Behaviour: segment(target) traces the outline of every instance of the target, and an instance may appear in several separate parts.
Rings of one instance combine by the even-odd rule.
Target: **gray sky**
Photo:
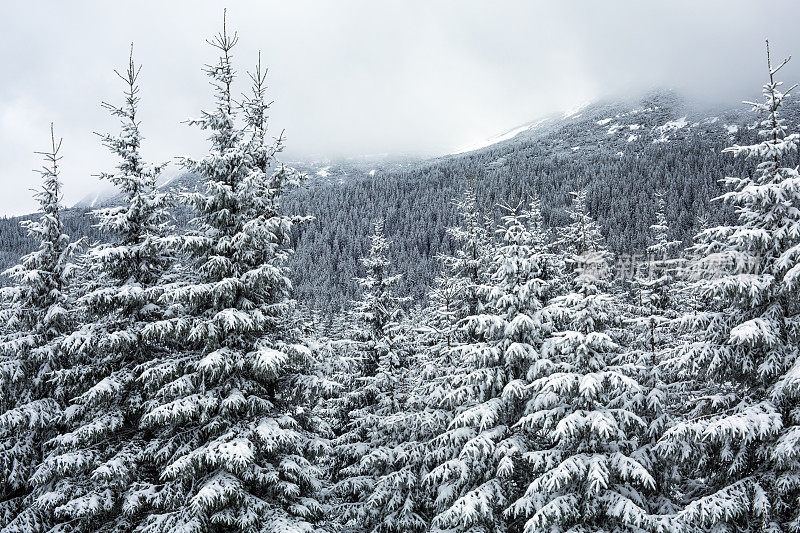
[[[800,3],[751,1],[553,1],[549,2],[471,1],[227,1],[229,27],[238,30],[241,39],[234,58],[241,74],[254,63],[260,48],[269,70],[273,131],[285,128],[288,139],[287,159],[389,153],[437,154],[454,151],[551,112],[565,110],[598,97],[666,86],[713,102],[730,103],[756,96],[765,76],[763,39],[769,37],[776,55],[800,54]],[[160,162],[178,155],[203,154],[204,134],[180,123],[211,105],[211,92],[201,68],[216,57],[204,40],[220,28],[223,3],[210,1],[1,1],[0,10],[0,214],[23,214],[35,208],[28,189],[37,185],[35,150],[46,148],[50,120],[64,141],[62,171],[67,205],[73,203],[100,186],[93,174],[111,168],[114,162],[91,132],[117,130],[117,123],[99,106],[101,100],[120,102],[122,88],[112,69],[124,67],[131,41],[135,42],[135,60],[141,64],[141,113],[145,157]],[[800,81],[800,56],[782,72],[787,82]]]

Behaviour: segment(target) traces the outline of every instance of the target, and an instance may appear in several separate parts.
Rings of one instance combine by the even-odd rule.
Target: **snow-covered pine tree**
[[[430,440],[444,430],[453,415],[441,402],[447,387],[443,386],[453,366],[452,356],[455,348],[465,336],[458,323],[478,306],[477,288],[485,278],[489,237],[476,208],[474,194],[469,189],[456,204],[462,219],[460,226],[447,229],[458,249],[453,256],[442,256],[443,270],[429,294],[429,303],[423,310],[409,313],[401,323],[388,328],[395,331],[394,344],[399,342],[413,372],[403,370],[399,381],[407,392],[397,410],[372,423],[380,422],[381,446],[377,453],[383,453],[393,445],[394,465],[384,460],[382,471],[373,469],[378,478],[372,485],[382,487],[379,496],[356,509],[370,509],[372,524],[365,527],[380,531],[427,530],[432,512],[431,490],[421,484],[429,462],[428,453]],[[340,424],[349,417],[354,407],[365,403],[363,380],[352,380],[352,376],[361,371],[351,363],[358,360],[358,350],[350,350],[351,354],[339,358],[342,363],[350,362],[351,376],[342,380],[350,384],[348,393],[338,399]],[[367,291],[378,290],[373,280],[386,275],[373,268],[385,261],[368,259],[369,276],[361,281]],[[363,342],[371,337],[362,331],[355,336]],[[350,436],[355,443],[359,438],[352,432]],[[343,363],[339,372],[349,367]],[[399,513],[398,504],[406,507]],[[389,518],[378,523],[381,516]],[[381,252],[373,248],[373,255]]]
[[[707,231],[710,227],[710,221],[707,213],[701,213],[696,217],[694,226],[696,232],[692,239],[692,243],[684,250],[682,256],[676,276],[678,288],[676,294],[680,299],[681,304],[677,305],[678,315],[675,324],[679,324],[682,315],[681,311],[696,311],[700,309],[702,304],[702,298],[698,291],[693,290],[693,283],[701,278],[705,269],[704,265],[705,255],[709,250],[707,246],[708,236]],[[684,327],[683,333],[691,335]]]
[[[41,153],[45,161],[41,171],[42,186],[35,194],[40,214],[39,219],[22,222],[30,237],[40,242],[38,249],[22,258],[19,264],[6,271],[14,284],[0,290],[0,297],[11,306],[6,311],[7,322],[0,342],[0,531],[37,531],[45,527],[48,519],[36,509],[31,478],[41,463],[45,444],[56,433],[64,399],[52,382],[53,373],[64,367],[63,355],[56,341],[72,327],[72,301],[67,291],[69,278],[73,270],[71,258],[80,243],[72,243],[63,230],[61,201],[62,195],[59,168],[61,141],[56,142],[51,123],[51,150]]]
[[[646,261],[635,264],[637,274],[633,283],[636,293],[631,307],[632,315],[627,321],[629,337],[625,359],[636,365],[639,370],[637,381],[642,387],[635,403],[642,406],[638,413],[648,423],[647,437],[641,452],[637,457],[652,475],[655,483],[654,490],[650,492],[651,511],[660,515],[674,512],[676,508],[670,497],[672,486],[680,476],[674,463],[665,460],[653,449],[674,417],[674,403],[682,401],[668,385],[669,378],[664,367],[670,352],[679,342],[674,326],[674,321],[682,304],[678,276],[682,261],[680,257],[681,241],[670,240],[670,229],[666,214],[666,203],[663,193],[656,192],[656,221],[650,228],[650,243],[647,249]]]
[[[440,255],[438,259],[443,267],[428,295],[428,304],[422,317],[422,329],[419,336],[427,367],[425,384],[420,392],[428,401],[429,409],[439,410],[445,405],[444,399],[450,389],[450,377],[457,360],[456,353],[462,345],[470,339],[470,333],[463,322],[467,317],[477,315],[481,308],[480,289],[486,285],[489,274],[489,268],[492,258],[492,244],[486,221],[477,210],[475,192],[469,187],[460,199],[453,200],[460,220],[458,225],[447,228],[446,232],[452,241],[455,249],[452,255]]]
[[[656,223],[650,226],[650,243],[646,250],[646,263],[637,265],[637,276],[634,281],[637,290],[635,306],[638,307],[636,324],[642,333],[638,340],[638,345],[651,353],[651,364],[655,366],[655,355],[665,336],[665,327],[674,314],[677,304],[675,290],[675,278],[679,263],[678,253],[682,242],[668,239],[670,230],[666,216],[664,195],[656,192]]]
[[[341,418],[338,422],[338,435],[334,442],[334,494],[338,501],[333,510],[336,521],[345,531],[386,532],[423,531],[428,525],[420,512],[425,503],[420,477],[420,466],[424,457],[423,444],[419,442],[416,425],[407,423],[411,418],[406,409],[411,386],[408,365],[410,352],[410,325],[400,319],[403,298],[394,294],[394,286],[401,276],[391,274],[388,253],[389,244],[385,236],[383,222],[380,218],[374,225],[369,256],[363,259],[367,275],[359,280],[363,293],[353,311],[354,326],[352,347],[356,351],[359,362],[356,375],[352,377],[339,401]]]
[[[498,244],[491,257],[487,282],[477,287],[478,312],[465,318],[462,323],[468,340],[457,349],[443,406],[455,414],[446,430],[431,441],[432,468],[425,482],[434,489],[436,514],[431,523],[436,530],[482,532],[507,531],[509,527],[502,512],[516,498],[515,461],[528,450],[530,437],[524,428],[514,427],[524,412],[527,395],[525,377],[528,368],[538,359],[540,346],[547,333],[547,324],[542,322],[539,314],[549,298],[550,285],[544,275],[547,270],[547,261],[538,202],[532,201],[529,209],[504,207],[507,212],[498,231]]]
[[[753,172],[742,178],[727,177],[723,181],[732,189],[719,198],[735,208],[739,218],[735,224],[707,229],[697,240],[704,257],[705,275],[691,287],[699,296],[701,306],[681,319],[691,336],[679,352],[680,377],[694,386],[685,399],[685,418],[668,430],[660,445],[664,452],[685,467],[686,485],[683,489],[687,505],[675,518],[685,529],[723,531],[800,531],[800,356],[800,176],[797,169],[783,166],[787,155],[797,151],[798,133],[789,134],[779,111],[787,96],[774,76],[788,60],[773,68],[767,42],[768,83],[763,86],[764,102],[749,103],[761,116],[760,143],[748,146],[735,145],[726,151],[758,161]]]
[[[444,400],[450,389],[450,377],[456,362],[456,351],[470,338],[462,322],[469,316],[477,314],[480,304],[479,290],[487,280],[491,246],[490,237],[484,221],[477,210],[474,191],[470,188],[465,191],[462,198],[454,200],[460,220],[459,224],[446,230],[453,243],[455,250],[452,255],[439,255],[439,260],[443,268],[428,293],[428,304],[417,317],[415,328],[416,348],[417,352],[414,357],[420,371],[418,375],[419,383],[414,387],[410,401],[415,404],[420,416],[426,418],[427,431],[436,435],[445,429],[452,416]]]
[[[137,112],[139,100],[138,77],[141,69],[134,64],[132,47],[126,70],[116,73],[124,83],[124,103],[119,106],[103,103],[103,107],[121,122],[120,133],[100,135],[101,141],[119,161],[114,172],[99,174],[123,193],[121,205],[93,211],[98,226],[112,241],[93,245],[81,259],[79,271],[82,281],[74,309],[83,323],[59,340],[67,365],[56,373],[55,380],[69,405],[60,421],[60,432],[48,444],[48,454],[31,479],[37,486],[39,508],[74,532],[123,531],[132,529],[138,519],[129,512],[127,504],[142,488],[138,481],[143,475],[140,458],[143,441],[138,425],[142,409],[141,387],[137,381],[142,365],[155,358],[160,348],[142,337],[145,326],[161,317],[163,311],[153,290],[170,262],[160,241],[167,218],[164,196],[156,192],[155,181],[158,170],[145,163],[141,155],[142,138]]]
[[[455,245],[456,250],[452,256],[441,256],[440,259],[444,267],[454,279],[455,285],[463,291],[463,295],[454,299],[454,303],[459,300],[463,302],[462,307],[457,316],[458,320],[469,316],[478,314],[480,301],[477,288],[485,283],[490,259],[491,237],[486,225],[477,208],[477,201],[473,190],[468,188],[461,199],[455,201],[461,224],[446,229],[447,233]]]
[[[563,242],[573,251],[569,255],[568,293],[556,297],[543,313],[554,321],[554,331],[544,344],[541,358],[529,366],[528,377],[532,397],[517,427],[527,429],[541,438],[540,447],[523,454],[532,478],[523,494],[507,511],[508,516],[529,517],[523,529],[527,533],[538,531],[639,531],[651,523],[644,491],[653,489],[653,477],[639,458],[640,438],[647,431],[646,422],[640,418],[635,400],[642,387],[635,381],[636,367],[619,361],[622,350],[607,332],[617,318],[617,302],[609,292],[608,268],[609,254],[604,249],[598,226],[587,213],[584,194],[576,193],[570,213],[572,223],[561,234],[571,238]]]
[[[171,351],[145,368],[141,377],[146,395],[140,429],[150,436],[143,455],[158,471],[162,484],[140,497],[149,514],[138,530],[142,532],[316,531],[314,523],[323,510],[316,496],[321,486],[320,471],[311,460],[325,443],[313,433],[314,420],[303,396],[302,374],[310,364],[310,350],[300,342],[292,321],[291,285],[286,276],[284,263],[290,252],[289,233],[297,218],[279,213],[280,192],[295,173],[275,161],[283,141],[270,144],[265,136],[267,106],[263,99],[263,71],[253,73],[253,90],[240,110],[233,97],[234,70],[230,55],[238,39],[224,28],[209,43],[220,52],[219,62],[206,68],[216,95],[214,109],[191,123],[210,133],[211,151],[203,160],[184,160],[186,168],[202,177],[204,191],[182,195],[197,214],[186,234],[170,239],[171,246],[186,253],[175,282],[164,287],[162,301],[169,305],[165,319],[148,326],[145,334],[169,345]],[[236,123],[243,117],[244,128]]]

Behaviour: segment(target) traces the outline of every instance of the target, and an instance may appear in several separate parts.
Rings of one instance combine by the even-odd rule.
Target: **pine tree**
[[[440,256],[439,259],[445,268],[454,279],[454,287],[460,289],[464,293],[459,297],[454,297],[453,302],[462,301],[462,309],[457,312],[459,320],[467,316],[476,315],[479,311],[479,299],[478,288],[486,282],[486,275],[490,258],[490,252],[491,238],[476,206],[477,202],[474,191],[469,187],[461,199],[454,202],[460,218],[460,224],[447,229],[447,233],[455,245],[456,250],[452,256]]]
[[[42,186],[35,194],[40,213],[39,219],[21,222],[30,237],[40,242],[38,249],[22,258],[19,264],[5,272],[15,283],[0,290],[0,296],[11,305],[7,310],[7,322],[0,344],[0,432],[0,528],[4,531],[34,531],[43,527],[48,518],[36,509],[33,474],[40,467],[46,442],[54,436],[63,407],[63,395],[52,383],[53,374],[64,367],[63,355],[56,341],[72,327],[72,300],[68,293],[68,281],[73,271],[71,258],[81,243],[71,243],[63,228],[62,186],[59,176],[59,168],[61,141],[56,142],[51,124],[51,150],[41,153],[45,161],[41,171]]]
[[[421,483],[429,467],[431,440],[445,429],[453,414],[442,405],[446,388],[443,382],[449,378],[454,350],[465,336],[458,323],[478,306],[477,286],[484,279],[487,256],[488,236],[476,210],[474,195],[468,190],[464,199],[456,203],[462,218],[461,225],[447,230],[458,249],[453,256],[442,256],[443,272],[429,293],[429,304],[423,309],[413,310],[399,323],[383,327],[384,333],[392,333],[391,345],[399,346],[409,368],[395,368],[391,381],[400,385],[403,400],[388,408],[379,402],[372,404],[363,395],[366,390],[362,383],[372,381],[368,376],[350,383],[350,394],[345,396],[350,405],[368,404],[371,420],[367,420],[362,411],[346,410],[341,418],[349,418],[352,412],[359,418],[350,428],[368,429],[370,450],[366,452],[356,430],[344,434],[353,442],[342,447],[347,455],[359,445],[365,455],[362,464],[350,468],[363,476],[359,477],[369,494],[360,496],[361,502],[354,503],[352,494],[346,507],[353,514],[348,526],[359,525],[369,531],[428,531],[432,510],[432,490]],[[370,276],[361,280],[368,293],[379,290],[374,280],[383,275],[373,267],[385,261],[372,256],[382,253],[374,247],[367,262]],[[369,327],[356,336],[364,341],[381,335]],[[353,477],[341,482],[338,487],[343,493],[353,488]],[[373,314],[363,315],[363,299],[359,304],[361,319]],[[375,395],[386,399],[386,389]],[[371,296],[365,293],[365,299],[371,301]],[[348,461],[354,463],[356,459],[351,456]]]
[[[101,141],[119,160],[115,172],[100,174],[123,194],[122,205],[93,211],[100,229],[112,242],[95,244],[81,259],[79,295],[75,303],[75,311],[83,323],[59,340],[68,366],[57,373],[55,381],[71,405],[64,411],[58,435],[49,442],[49,453],[32,478],[38,487],[40,507],[59,523],[68,524],[71,531],[130,531],[137,522],[130,508],[139,491],[150,490],[152,486],[139,484],[142,442],[138,426],[141,413],[142,392],[138,380],[142,366],[153,359],[160,349],[143,338],[144,327],[161,317],[163,311],[153,290],[168,265],[169,259],[159,240],[167,218],[164,196],[156,192],[155,181],[159,169],[146,165],[141,156],[142,137],[137,112],[139,100],[138,77],[141,69],[134,64],[132,50],[128,64],[122,73],[116,72],[125,85],[125,103],[119,107],[105,102],[102,106],[120,121],[121,133],[100,135]]]
[[[699,297],[699,308],[683,316],[682,323],[692,337],[679,351],[680,377],[690,385],[691,393],[685,399],[684,419],[669,430],[659,445],[664,452],[684,466],[686,507],[675,518],[686,528],[721,531],[800,531],[800,412],[797,407],[800,394],[800,368],[798,327],[800,258],[800,176],[797,169],[781,166],[788,155],[797,151],[798,133],[789,134],[779,111],[788,96],[774,77],[788,60],[773,68],[767,46],[769,81],[763,88],[764,102],[749,104],[762,116],[759,144],[729,147],[726,152],[757,160],[754,172],[743,178],[728,177],[723,180],[731,189],[719,198],[734,207],[739,218],[734,225],[711,228],[699,235],[697,247],[702,254],[703,276],[691,287]]]
[[[450,378],[457,361],[456,353],[471,338],[468,329],[464,327],[464,321],[470,316],[478,314],[481,304],[480,291],[488,279],[491,256],[491,241],[485,222],[477,211],[475,195],[471,188],[464,193],[462,198],[454,201],[460,220],[458,225],[446,228],[456,250],[450,255],[440,254],[441,271],[428,293],[428,304],[420,315],[417,325],[417,359],[421,369],[419,385],[414,389],[415,399],[418,409],[427,411],[429,430],[435,434],[440,433],[452,419],[453,414],[446,405],[446,397],[450,390]]]
[[[506,531],[508,527],[502,512],[515,498],[515,465],[518,458],[528,451],[529,436],[524,428],[514,427],[524,412],[527,395],[525,373],[537,358],[548,327],[541,319],[540,312],[550,296],[542,223],[537,202],[532,202],[529,210],[507,207],[502,225],[497,231],[499,243],[491,258],[487,282],[477,287],[478,311],[462,320],[468,341],[457,348],[443,405],[455,414],[448,428],[431,442],[432,468],[425,481],[436,491],[436,515],[431,522],[434,528],[456,531]]]
[[[640,369],[636,378],[642,389],[634,399],[634,404],[642,406],[638,413],[648,424],[644,445],[638,458],[653,477],[655,486],[648,496],[653,503],[650,508],[655,513],[662,515],[674,512],[676,508],[671,498],[674,485],[680,476],[675,464],[666,460],[656,452],[655,447],[669,425],[673,422],[676,405],[681,399],[670,386],[666,367],[671,353],[680,340],[673,322],[684,303],[680,293],[682,285],[678,277],[683,262],[679,255],[681,241],[669,240],[670,228],[666,215],[666,204],[664,194],[659,191],[656,195],[656,221],[650,228],[650,242],[647,248],[646,263],[640,264],[633,284],[636,290],[635,301],[631,306],[633,315],[627,320],[629,338],[627,342],[625,360]]]
[[[363,260],[367,275],[359,280],[364,294],[352,313],[355,324],[352,346],[359,360],[356,374],[347,385],[344,396],[340,399],[342,418],[338,421],[339,431],[334,450],[336,470],[334,492],[341,502],[332,510],[345,531],[395,532],[424,530],[427,524],[419,512],[424,502],[419,476],[419,469],[423,455],[413,424],[408,424],[407,402],[409,394],[409,328],[407,323],[401,323],[401,305],[405,299],[397,296],[392,290],[401,276],[390,274],[387,240],[384,233],[383,220],[379,219],[374,225],[369,256]]]
[[[679,261],[678,256],[680,241],[668,239],[670,230],[665,211],[665,200],[662,193],[656,193],[657,208],[656,215],[656,223],[650,226],[651,238],[647,249],[646,264],[641,265],[646,271],[639,272],[635,282],[638,292],[636,306],[638,307],[636,324],[641,328],[644,335],[639,340],[641,346],[651,354],[651,364],[655,365],[655,353],[664,340],[665,329],[677,305],[674,287]]]
[[[639,415],[635,399],[643,387],[635,381],[636,367],[621,360],[622,350],[610,334],[619,310],[615,297],[609,293],[608,268],[610,257],[604,248],[598,226],[586,212],[585,194],[576,193],[570,213],[572,224],[561,233],[572,237],[565,243],[572,249],[565,260],[570,269],[567,279],[569,292],[554,298],[542,313],[553,320],[554,330],[542,347],[542,358],[531,364],[527,375],[533,395],[517,427],[526,428],[543,440],[523,457],[533,475],[524,493],[508,510],[508,515],[529,517],[523,531],[638,531],[650,525],[645,491],[655,488],[653,478],[640,457],[640,437],[646,429],[646,422]]]
[[[285,272],[291,228],[299,218],[280,214],[279,196],[294,174],[275,160],[283,141],[267,144],[263,74],[259,67],[253,75],[253,90],[240,108],[233,99],[232,87],[235,77],[231,55],[238,36],[229,34],[225,26],[209,43],[220,51],[219,63],[206,68],[216,95],[215,109],[189,122],[210,133],[211,151],[203,160],[184,160],[186,169],[202,177],[205,191],[182,195],[197,214],[187,234],[173,237],[168,243],[186,254],[173,282],[164,287],[162,301],[169,305],[164,319],[146,328],[146,334],[170,346],[168,354],[146,366],[141,378],[146,394],[140,428],[151,435],[143,455],[157,470],[162,484],[142,497],[150,513],[138,530],[145,532],[311,531],[323,510],[316,496],[321,487],[320,471],[312,459],[323,450],[326,442],[315,434],[316,425],[303,384],[312,365],[310,350],[302,343],[293,321],[290,283]],[[243,117],[244,129],[236,124]]]

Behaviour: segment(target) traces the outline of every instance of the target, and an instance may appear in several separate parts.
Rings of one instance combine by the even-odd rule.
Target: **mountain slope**
[[[357,288],[353,279],[362,273],[359,260],[367,251],[369,234],[373,219],[384,216],[395,268],[405,275],[400,289],[419,300],[439,269],[435,256],[451,250],[444,228],[456,223],[452,200],[471,184],[486,215],[495,220],[500,215],[497,202],[515,202],[535,190],[542,198],[544,219],[552,226],[562,225],[570,190],[585,187],[591,212],[601,224],[611,250],[621,254],[641,253],[647,245],[648,229],[654,220],[654,192],[661,190],[669,197],[667,214],[675,232],[671,237],[687,241],[695,231],[695,219],[699,213],[708,213],[712,220],[721,221],[730,214],[725,208],[708,209],[709,200],[721,192],[717,182],[722,176],[740,172],[750,163],[720,153],[729,144],[752,142],[755,138],[754,117],[743,108],[707,110],[691,105],[672,92],[660,91],[635,100],[597,102],[568,115],[553,116],[515,128],[477,149],[427,160],[393,159],[381,156],[335,161],[295,162],[290,163],[310,176],[307,185],[285,197],[286,211],[312,215],[316,218],[295,233],[296,252],[289,267],[298,300],[314,308],[331,309],[341,307],[356,296]],[[6,267],[28,248],[14,218],[0,220],[0,262]],[[74,234],[85,234],[90,226],[83,212],[92,204],[96,207],[117,201],[114,194],[82,201],[69,215]],[[165,189],[197,186],[196,177],[173,170],[159,183]],[[787,115],[790,128],[797,128],[798,106],[791,106]]]
[[[338,307],[357,295],[353,278],[361,273],[357,259],[366,253],[371,219],[384,215],[395,267],[404,274],[402,289],[419,299],[438,271],[437,254],[451,251],[444,229],[457,222],[451,200],[471,184],[485,213],[496,221],[501,212],[494,206],[501,201],[515,202],[533,190],[541,195],[546,222],[554,227],[565,223],[564,209],[568,204],[570,190],[585,187],[591,212],[601,224],[610,248],[618,254],[642,254],[648,243],[649,226],[654,223],[656,191],[663,191],[668,197],[667,213],[673,227],[673,237],[688,242],[695,231],[696,216],[706,213],[718,223],[732,214],[722,205],[709,210],[709,200],[721,192],[717,179],[741,172],[750,164],[721,153],[729,144],[755,141],[755,118],[745,107],[706,109],[692,105],[670,91],[660,91],[637,100],[600,102],[586,107],[572,115],[550,117],[516,129],[513,134],[479,149],[428,160],[395,171],[333,185],[310,187],[287,198],[287,208],[318,217],[297,235],[297,251],[291,268],[299,299],[317,307]],[[788,125],[795,128],[800,114],[796,105],[787,110]]]

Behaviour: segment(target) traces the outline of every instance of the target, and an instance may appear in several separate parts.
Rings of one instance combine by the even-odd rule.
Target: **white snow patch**
[[[632,124],[628,126],[629,130],[634,131],[638,130],[639,129],[643,127],[639,124]]]
[[[632,134],[628,137],[627,142],[629,142],[629,143],[634,141],[639,137],[636,135]]]
[[[580,149],[582,147],[578,146],[575,146],[570,149],[574,152]]]
[[[724,127],[728,133],[732,135],[737,133],[739,129],[738,125],[729,125],[725,124]]]
[[[164,188],[177,178],[183,174],[183,170],[179,167],[173,163],[169,163],[162,170],[159,174],[157,178],[157,188],[162,189]]]
[[[621,125],[616,123],[610,126],[607,132],[607,134],[611,135],[624,128],[625,127]]]
[[[490,138],[484,141],[477,142],[451,153],[454,154],[460,154],[473,151],[493,145],[512,138],[525,131],[533,130],[534,129],[546,121],[548,119],[543,119],[539,121],[523,125],[496,136]]]
[[[528,123],[485,140],[477,142],[459,149],[452,153],[452,155],[462,154],[490,146],[513,138],[525,131],[532,131],[551,119],[548,118],[543,118],[543,119]]]
[[[316,175],[323,177],[328,177],[330,174],[331,165],[328,165],[316,172]]]
[[[376,171],[377,170],[373,169],[369,171],[369,175],[374,177],[376,172]]]
[[[686,116],[674,121],[669,121],[659,128],[663,131],[667,131],[676,130],[680,129],[684,127],[688,124]]]
[[[604,119],[597,121],[597,124],[603,126],[609,123],[614,119],[611,118],[608,118]]]
[[[571,108],[565,111],[563,115],[564,119],[572,117],[578,118],[576,117],[580,116],[578,113],[590,105],[591,105],[592,101],[586,100]]]
[[[663,125],[654,128],[654,132],[659,136],[653,140],[653,143],[668,142],[669,138],[666,134],[672,131],[676,131],[688,125],[687,116],[681,118],[673,121],[669,121]]]

